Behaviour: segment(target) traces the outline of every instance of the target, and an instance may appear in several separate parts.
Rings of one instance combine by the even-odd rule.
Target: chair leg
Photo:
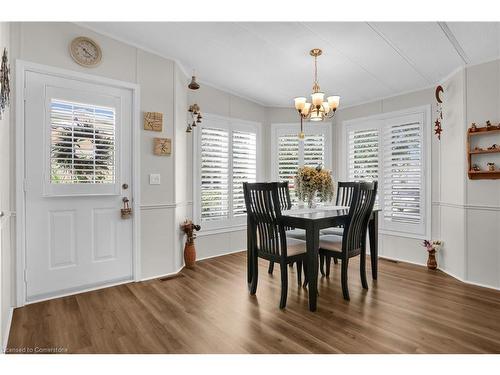
[[[288,268],[286,264],[281,262],[280,266],[281,274],[281,295],[280,306],[279,304],[280,309],[284,309],[286,305],[287,298],[288,282]]]
[[[298,286],[300,287],[302,284],[302,260],[298,260],[300,261],[297,261],[297,278]]]
[[[322,276],[325,276],[324,266],[325,260],[325,256],[322,254],[320,254],[320,271]]]
[[[253,276],[250,287],[250,295],[255,295],[256,293],[258,282],[258,258],[256,255],[252,255],[252,260]]]
[[[368,285],[366,275],[366,254],[365,249],[366,248],[362,249],[360,256],[360,274],[362,286],[364,289],[368,289]]]
[[[350,300],[347,282],[348,282],[348,258],[343,258],[341,264],[341,280],[343,296],[345,300]]]
[[[326,256],[326,277],[329,277],[330,273],[331,262],[331,258],[330,256]]]
[[[334,264],[338,264],[338,259],[336,258],[334,258]]]
[[[272,274],[271,275],[273,274],[274,266],[274,262],[272,261],[270,261],[268,270],[268,274]]]

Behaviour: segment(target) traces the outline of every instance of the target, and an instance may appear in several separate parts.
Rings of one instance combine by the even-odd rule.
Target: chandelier
[[[300,139],[304,139],[303,120],[316,121],[322,121],[333,117],[339,105],[340,100],[340,96],[329,96],[324,102],[325,94],[320,89],[317,76],[317,59],[322,53],[322,49],[315,48],[310,51],[310,55],[314,57],[314,78],[313,91],[311,95],[311,103],[308,103],[306,97],[298,97],[294,99],[295,107],[299,114],[301,121],[301,129],[299,135]]]

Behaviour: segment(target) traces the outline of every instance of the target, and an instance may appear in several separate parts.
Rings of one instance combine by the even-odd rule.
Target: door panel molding
[[[16,306],[20,307],[27,303],[26,297],[27,293],[26,274],[26,207],[25,152],[25,114],[26,92],[26,76],[28,72],[32,72],[50,76],[74,80],[82,82],[103,85],[116,88],[129,90],[132,98],[131,111],[132,166],[131,170],[133,187],[131,205],[133,210],[132,221],[133,231],[132,235],[133,243],[132,247],[133,278],[136,282],[141,279],[140,268],[140,181],[140,88],[138,84],[116,80],[54,67],[43,65],[22,60],[16,60],[15,110],[16,114],[15,120],[16,136],[15,144],[16,150],[16,213],[15,217],[16,221]]]

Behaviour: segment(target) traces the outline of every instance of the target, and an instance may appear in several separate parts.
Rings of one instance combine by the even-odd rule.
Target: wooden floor
[[[267,264],[260,260],[258,291],[256,297],[247,294],[245,253],[238,253],[199,262],[195,270],[184,269],[179,277],[164,281],[157,280],[123,285],[30,305],[15,310],[8,347],[9,351],[57,348],[74,353],[500,353],[500,292],[464,284],[438,271],[429,271],[423,267],[380,260],[379,279],[376,283],[369,278],[370,290],[364,291],[360,285],[357,259],[352,261],[349,268],[350,302],[343,300],[340,285],[340,265],[333,265],[330,279],[319,278],[318,312],[308,311],[307,290],[297,286],[295,270],[290,274],[288,304],[286,310],[279,310],[280,279],[278,265],[273,276],[266,274]]]

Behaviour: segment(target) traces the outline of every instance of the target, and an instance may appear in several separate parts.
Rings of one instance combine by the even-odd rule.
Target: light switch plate
[[[149,177],[149,181],[150,185],[160,185],[161,183],[161,178],[160,174],[150,174]]]

